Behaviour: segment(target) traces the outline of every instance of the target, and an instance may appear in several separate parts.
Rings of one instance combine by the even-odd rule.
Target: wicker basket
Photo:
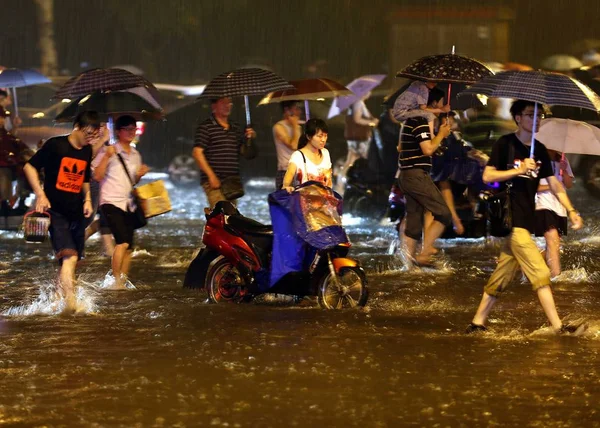
[[[42,243],[45,241],[48,234],[48,230],[50,225],[50,214],[46,213],[39,213],[34,211],[30,211],[24,215],[23,224],[24,235],[26,242],[35,243]]]
[[[135,188],[135,192],[138,198],[142,208],[145,214],[146,218],[153,217],[171,211],[171,202],[167,191],[162,180],[158,180]]]

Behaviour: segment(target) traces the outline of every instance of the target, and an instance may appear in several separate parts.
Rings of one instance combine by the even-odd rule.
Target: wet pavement
[[[497,243],[480,240],[455,240],[440,242],[444,254],[439,268],[405,272],[400,258],[386,254],[395,234],[392,226],[367,219],[343,218],[353,244],[351,254],[359,259],[367,271],[371,299],[363,310],[326,311],[314,306],[298,306],[282,300],[261,298],[247,305],[207,304],[205,292],[181,289],[185,271],[200,243],[205,198],[199,188],[170,188],[174,211],[151,220],[148,227],[137,233],[131,276],[137,290],[109,291],[103,287],[110,260],[102,255],[99,238],[90,239],[86,259],[79,268],[79,314],[55,315],[60,308],[51,291],[55,267],[49,244],[26,244],[20,234],[0,231],[0,426],[215,426],[240,427],[323,426],[472,426],[599,427],[600,372],[600,262],[597,256],[600,243],[600,201],[593,200],[578,186],[570,194],[587,222],[583,231],[570,233],[565,242],[563,260],[564,274],[554,287],[559,314],[571,321],[586,319],[590,329],[581,337],[557,337],[549,331],[544,314],[528,284],[517,281],[494,308],[487,333],[471,337],[462,333],[473,315],[498,254]],[[270,181],[253,180],[238,208],[244,215],[269,223],[266,196]]]

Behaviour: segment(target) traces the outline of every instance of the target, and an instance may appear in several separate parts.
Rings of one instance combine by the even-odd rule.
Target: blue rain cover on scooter
[[[319,250],[331,248],[339,244],[349,242],[341,223],[342,201],[340,196],[327,187],[312,181],[300,186],[290,194],[284,190],[274,192],[269,195],[269,205],[274,236],[270,283],[271,287],[287,273],[303,271],[311,261],[306,259],[314,254],[310,247]]]

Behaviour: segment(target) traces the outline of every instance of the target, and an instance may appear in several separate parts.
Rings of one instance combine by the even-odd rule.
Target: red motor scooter
[[[206,245],[188,267],[183,287],[192,288],[205,288],[211,302],[242,302],[251,300],[254,296],[265,293],[273,293],[300,296],[317,296],[320,306],[329,309],[339,309],[366,305],[368,297],[365,274],[357,261],[346,257],[350,244],[346,242],[325,250],[314,250],[309,253],[313,261],[303,270],[286,274],[272,286],[269,285],[270,270],[273,246],[273,230],[271,226],[262,224],[244,216],[229,202],[223,201],[217,203],[212,210],[206,210],[206,223],[201,241]]]

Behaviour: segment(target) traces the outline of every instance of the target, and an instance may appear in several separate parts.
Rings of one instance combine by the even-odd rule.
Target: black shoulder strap
[[[130,175],[127,167],[122,157],[118,152],[117,155],[127,175],[132,186],[132,188],[135,187],[135,184],[132,179]]]

